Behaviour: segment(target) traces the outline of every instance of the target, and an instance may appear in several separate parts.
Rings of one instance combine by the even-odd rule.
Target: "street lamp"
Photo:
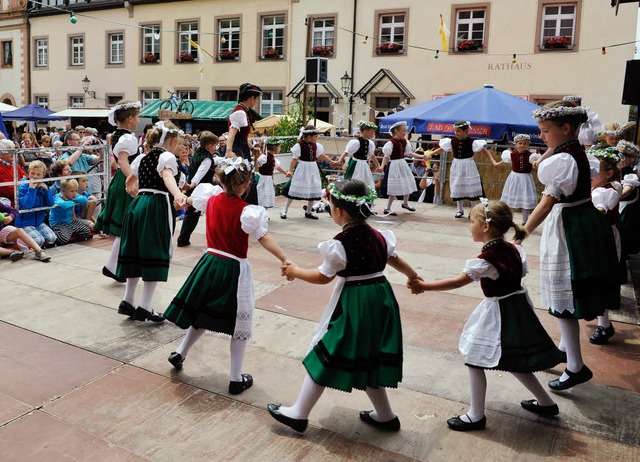
[[[89,76],[85,75],[81,82],[84,93],[88,95],[94,99],[96,99],[96,92],[94,91],[89,90],[89,86],[91,82],[88,77]]]
[[[349,134],[351,134],[352,128],[352,117],[353,103],[352,82],[352,78],[346,70],[345,73],[341,78],[341,89],[343,93],[349,102],[348,127]]]

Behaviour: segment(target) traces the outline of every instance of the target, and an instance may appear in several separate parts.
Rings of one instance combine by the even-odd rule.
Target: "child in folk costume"
[[[601,143],[611,147],[616,147],[620,140],[622,132],[619,124],[614,122],[606,123],[602,126],[603,129],[600,135],[599,139]]]
[[[518,134],[513,138],[517,149],[513,150],[508,149],[503,152],[501,158],[501,162],[496,164],[496,166],[506,165],[511,165],[512,169],[504,185],[500,200],[508,205],[513,209],[522,209],[522,225],[526,224],[530,212],[534,209],[537,204],[537,193],[535,183],[531,173],[532,169],[532,162],[539,158],[540,154],[532,154],[529,150],[530,136],[525,134]]]
[[[580,350],[579,319],[591,320],[604,313],[604,308],[618,308],[620,303],[620,292],[614,236],[606,217],[596,209],[591,200],[591,171],[589,161],[583,148],[577,138],[579,126],[587,120],[586,109],[565,101],[554,101],[533,112],[541,131],[541,138],[554,153],[538,166],[538,178],[545,187],[541,200],[531,215],[526,225],[527,232],[531,234],[544,220],[544,226],[540,247],[541,292],[543,305],[549,307],[550,314],[557,318],[561,334],[559,348],[567,353],[567,367],[560,378],[549,382],[549,387],[554,390],[565,390],[591,379],[593,374],[584,363]]]
[[[479,198],[484,196],[483,188],[479,172],[473,157],[475,152],[481,152],[488,158],[493,166],[497,164],[487,149],[485,140],[475,140],[467,135],[471,126],[470,121],[460,121],[454,124],[455,138],[444,138],[439,141],[439,148],[432,150],[431,157],[444,152],[453,152],[453,158],[450,176],[450,191],[451,199],[456,201],[457,209],[455,219],[464,217],[463,203],[466,198],[473,205]]]
[[[275,419],[299,432],[304,432],[308,424],[308,415],[327,386],[350,393],[354,388],[365,391],[375,410],[360,412],[360,420],[380,430],[395,431],[400,430],[400,422],[390,406],[386,391],[389,386],[395,388],[402,378],[402,334],[399,308],[392,289],[383,272],[387,264],[406,275],[410,281],[419,276],[396,252],[396,240],[392,231],[376,231],[365,222],[372,213],[370,207],[377,196],[374,190],[359,180],[352,179],[329,185],[333,221],[343,229],[334,239],[320,243],[317,247],[325,259],[318,269],[302,269],[296,265],[284,266],[283,271],[288,280],[299,279],[316,284],[327,284],[337,276],[338,280],[309,350],[303,361],[306,371],[300,393],[294,405],[289,407],[273,404],[268,405],[269,412]]]
[[[620,215],[618,226],[621,242],[621,256],[620,260],[621,278],[621,282],[627,282],[627,262],[628,256],[640,252],[640,241],[637,237],[640,232],[640,205],[639,196],[640,182],[637,174],[635,170],[640,154],[638,147],[627,141],[623,140],[618,143],[617,148],[622,157],[622,159],[619,165],[623,188],[620,199],[619,207]]]
[[[235,160],[227,159],[217,174],[222,187],[204,183],[199,185],[188,200],[189,204],[206,214],[207,251],[201,258],[164,314],[168,320],[188,331],[177,351],[171,353],[168,360],[179,371],[190,349],[206,330],[231,335],[230,351],[231,355],[229,394],[238,395],[253,385],[252,375],[241,373],[247,340],[251,338],[254,304],[254,294],[251,270],[247,258],[250,235],[254,236],[262,246],[284,264],[288,263],[287,256],[268,232],[268,215],[265,208],[247,204],[242,198],[251,184],[253,173],[250,163],[240,157]]]
[[[448,419],[447,424],[452,430],[463,431],[484,429],[486,425],[485,409],[486,383],[485,369],[509,371],[534,395],[535,399],[521,401],[521,406],[528,411],[551,418],[559,413],[558,407],[541,385],[533,373],[550,368],[564,361],[565,356],[555,345],[538,319],[526,289],[520,283],[528,271],[524,249],[505,241],[504,235],[512,226],[515,230],[515,238],[521,240],[527,235],[524,227],[514,224],[511,210],[505,203],[483,199],[471,212],[471,235],[474,241],[483,243],[482,252],[477,258],[468,260],[462,273],[454,278],[431,282],[414,281],[411,285],[412,293],[420,293],[426,290],[452,290],[479,280],[486,298],[478,305],[467,321],[460,339],[459,348],[469,369],[471,388],[470,410],[465,414]]]
[[[292,176],[280,166],[279,160],[274,156],[280,152],[280,148],[281,140],[274,138],[269,138],[264,142],[265,152],[257,158],[258,171],[260,176],[257,186],[258,198],[258,204],[266,208],[272,208],[275,204],[275,194],[273,178],[273,172],[276,170],[288,177]]]
[[[138,154],[138,142],[132,131],[136,129],[139,121],[139,115],[142,104],[138,101],[132,102],[124,100],[117,103],[112,109],[108,117],[109,123],[118,127],[111,136],[111,151],[117,162],[118,167],[110,182],[107,193],[106,202],[94,225],[94,230],[107,234],[114,233],[115,237],[108,260],[102,270],[102,274],[119,282],[126,282],[115,275],[120,247],[124,215],[127,209],[136,193],[136,186],[132,185],[129,192],[126,191],[125,181],[131,174],[131,164]]]
[[[301,129],[299,141],[292,149],[292,158],[288,173],[288,176],[292,176],[288,189],[284,192],[287,199],[279,218],[287,219],[288,210],[293,200],[306,200],[308,203],[304,218],[314,219],[318,219],[317,215],[311,213],[314,201],[321,199],[322,181],[317,161],[321,159],[333,164],[333,159],[324,153],[324,147],[318,142],[319,132],[317,128],[313,126],[308,126]]]
[[[132,174],[127,178],[126,185],[129,190],[138,186],[137,194],[124,215],[122,239],[116,275],[127,280],[124,296],[117,312],[138,321],[161,322],[165,319],[151,308],[152,298],[159,281],[167,282],[170,259],[172,255],[172,236],[175,226],[173,203],[182,208],[186,202],[186,197],[180,190],[178,185],[180,174],[175,153],[182,131],[177,129],[170,121],[161,121],[152,129],[148,131],[145,141],[149,149],[148,153],[138,156],[131,165]],[[134,296],[140,277],[144,282],[142,299],[138,307],[134,309]]]
[[[349,156],[350,158],[344,177],[346,179],[358,179],[375,189],[375,184],[370,165],[373,161],[376,169],[380,167],[377,159],[374,154],[375,152],[375,144],[373,140],[378,127],[374,124],[366,121],[360,121],[358,125],[360,132],[357,138],[349,141],[346,146],[345,150],[338,160],[338,164],[343,164],[346,157]]]
[[[605,215],[612,228],[616,245],[617,259],[621,258],[621,248],[620,235],[618,229],[619,215],[619,204],[622,186],[619,182],[619,175],[618,162],[620,162],[620,154],[616,147],[595,147],[587,150],[587,154],[594,156],[597,161],[594,166],[599,173],[591,178],[591,199],[596,208]],[[609,319],[606,309],[603,314],[598,317],[598,325],[596,330],[590,338],[590,342],[596,344],[605,344],[614,335],[615,331],[613,326]]]
[[[408,125],[406,121],[401,121],[392,125],[389,130],[389,134],[393,137],[381,148],[384,155],[380,171],[384,171],[385,175],[383,181],[383,190],[386,185],[386,193],[388,196],[388,202],[383,214],[390,216],[394,216],[398,215],[390,209],[396,196],[403,196],[403,202],[401,207],[411,212],[415,212],[415,208],[408,204],[409,196],[417,190],[416,182],[409,166],[404,157],[424,159],[424,155],[414,154],[411,144],[406,138]]]

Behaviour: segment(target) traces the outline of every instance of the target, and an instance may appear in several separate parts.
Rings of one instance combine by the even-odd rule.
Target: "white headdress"
[[[523,140],[530,141],[530,135],[526,134],[519,134],[514,137],[514,142],[522,141]]]
[[[185,135],[183,131],[179,129],[170,129],[165,126],[164,121],[158,121],[155,125],[156,128],[162,130],[162,134],[159,141],[155,145],[155,147],[162,147],[165,141],[167,133],[176,133],[180,136],[181,136]]]
[[[632,143],[626,140],[620,140],[616,147],[622,153],[632,157],[637,158],[640,156],[640,151],[638,147]]]
[[[480,197],[479,199],[482,204],[484,208],[485,216],[485,222],[491,222],[491,218],[489,216],[489,200],[485,197]]]
[[[393,136],[395,132],[399,127],[404,126],[408,126],[408,122],[406,121],[399,121],[390,126],[389,130],[389,134],[392,136]]]
[[[120,104],[113,106],[111,110],[108,115],[108,122],[114,126],[118,126],[115,119],[115,115],[116,111],[134,108],[141,109],[142,105],[140,101],[134,101],[136,102],[131,102]]]
[[[302,139],[304,135],[313,135],[318,134],[321,132],[314,126],[308,126],[306,127],[301,127],[298,139]]]
[[[468,121],[462,121],[454,124],[454,128],[463,128],[467,127],[469,128],[471,127],[471,123]]]
[[[546,108],[542,108],[532,111],[532,115],[536,120],[541,121],[554,119],[568,116],[577,115],[587,115],[587,108],[580,106],[556,106],[558,107]]]
[[[251,167],[250,163],[245,159],[241,157],[236,157],[235,159],[229,158],[225,158],[222,162],[222,166],[224,166],[224,171],[225,175],[231,174],[234,170],[243,171],[250,171]]]

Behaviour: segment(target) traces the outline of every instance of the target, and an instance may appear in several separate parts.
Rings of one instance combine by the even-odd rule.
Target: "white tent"
[[[12,111],[18,109],[18,107],[14,106],[4,103],[0,102],[0,113]]]

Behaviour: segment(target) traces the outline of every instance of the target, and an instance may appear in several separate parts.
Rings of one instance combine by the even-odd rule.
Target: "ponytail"
[[[511,226],[512,227],[513,227],[515,231],[514,239],[518,241],[521,241],[525,239],[528,235],[528,233],[524,226],[516,223],[512,221]]]

